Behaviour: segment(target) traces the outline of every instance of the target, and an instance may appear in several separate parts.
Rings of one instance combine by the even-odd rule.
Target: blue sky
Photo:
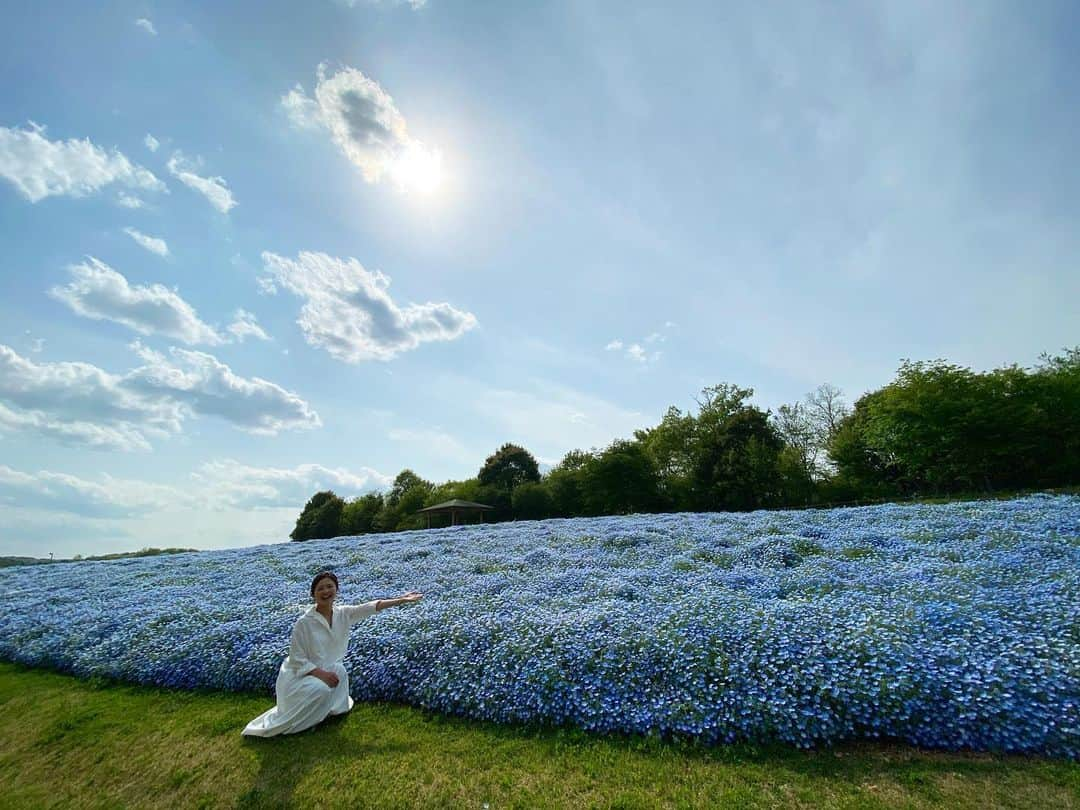
[[[307,496],[329,486],[347,497],[384,486],[405,466],[434,481],[467,478],[504,441],[520,442],[546,464],[656,423],[670,404],[689,409],[701,387],[725,381],[754,388],[757,404],[774,409],[829,381],[850,401],[890,381],[901,359],[944,359],[979,369],[1021,363],[1078,343],[1080,172],[1074,150],[1080,123],[1080,7],[1073,3],[714,4],[394,2],[43,3],[7,11],[0,37],[0,242],[4,256],[0,285],[0,554],[68,556],[157,546],[228,547],[284,540]]]

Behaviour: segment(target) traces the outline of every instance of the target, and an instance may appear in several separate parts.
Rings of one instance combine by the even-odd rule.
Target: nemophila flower
[[[1036,496],[1004,502],[738,514],[680,514],[560,520],[465,527],[135,559],[36,567],[31,594],[24,569],[0,569],[0,658],[87,676],[102,675],[144,684],[270,691],[313,572],[331,567],[342,580],[342,601],[359,602],[412,587],[425,591],[425,600],[406,611],[384,613],[355,632],[345,661],[354,698],[403,702],[441,712],[500,722],[567,723],[590,731],[653,734],[719,743],[780,740],[803,748],[853,738],[896,738],[927,747],[1030,752],[1080,759],[1080,497]]]

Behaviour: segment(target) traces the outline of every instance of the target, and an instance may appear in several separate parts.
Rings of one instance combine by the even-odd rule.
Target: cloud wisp
[[[139,197],[122,192],[117,195],[116,203],[122,207],[130,209],[136,209],[143,208],[145,204]]]
[[[418,10],[426,6],[428,0],[389,0],[390,4],[396,6],[407,5],[414,10]],[[382,0],[336,0],[341,4],[351,8],[361,4],[378,6],[383,4]]]
[[[87,257],[87,261],[67,267],[74,280],[64,286],[55,286],[48,291],[50,296],[66,305],[79,315],[96,320],[106,320],[119,323],[143,335],[162,335],[187,344],[221,345],[226,339],[212,327],[201,320],[194,309],[174,291],[159,284],[145,286],[131,285],[123,275],[94,257]]]
[[[148,170],[132,162],[118,150],[107,151],[88,140],[52,141],[45,137],[45,128],[31,122],[29,129],[0,127],[0,176],[13,184],[20,194],[34,204],[50,196],[86,197],[113,183],[144,191],[167,192],[164,183]]]
[[[167,357],[136,342],[132,347],[146,364],[128,373],[125,378],[126,386],[147,396],[158,396],[180,403],[190,414],[221,417],[243,431],[258,435],[274,435],[284,430],[317,428],[321,426],[321,420],[309,404],[296,394],[262,378],[244,378],[234,373],[230,367],[210,354],[172,347]]]
[[[259,325],[254,314],[239,307],[234,314],[234,321],[226,328],[236,342],[242,342],[249,337],[264,341],[271,340],[270,336]]]
[[[217,505],[238,508],[250,508],[301,507],[317,491],[332,489],[343,498],[375,490],[385,489],[391,485],[392,478],[368,467],[361,467],[358,472],[326,467],[318,464],[302,464],[292,468],[256,467],[242,464],[230,458],[204,464],[192,477],[199,490],[206,493],[208,501]]]
[[[264,291],[274,291],[280,286],[305,300],[297,322],[309,344],[324,349],[335,358],[350,363],[372,360],[389,360],[428,341],[447,341],[456,339],[477,325],[476,316],[445,303],[396,304],[389,295],[390,278],[380,272],[367,270],[354,257],[344,260],[321,253],[301,252],[295,261],[270,252],[264,252]]]
[[[163,508],[193,502],[186,494],[175,488],[133,480],[118,479],[103,473],[100,483],[72,475],[44,470],[28,473],[0,464],[0,502],[11,506],[61,512],[94,518],[126,518],[147,514]]]
[[[273,435],[285,430],[305,430],[322,426],[318,414],[300,396],[260,377],[244,378],[211,355],[172,347],[168,356],[149,350],[137,342],[132,346],[144,364],[123,374],[113,374],[86,362],[37,363],[0,344],[0,429],[32,433],[70,445],[122,451],[150,450],[150,438],[163,438],[180,433],[186,420],[200,416],[216,416],[251,434]]]
[[[34,510],[50,517],[58,513],[92,519],[113,521],[144,517],[158,512],[210,507],[217,510],[300,509],[314,491],[330,489],[345,498],[388,488],[392,482],[391,477],[365,466],[355,471],[309,463],[287,468],[249,466],[227,458],[204,463],[189,476],[187,485],[171,486],[119,478],[103,473],[96,480],[51,470],[22,471],[0,463],[0,504],[20,510]]]
[[[441,160],[440,154],[409,135],[405,118],[398,110],[391,96],[375,81],[354,68],[344,68],[331,76],[327,75],[325,63],[317,68],[317,82],[312,96],[308,96],[300,84],[281,98],[281,103],[293,124],[302,128],[326,130],[339,149],[360,171],[366,183],[377,183],[387,176],[394,177],[401,186],[412,185],[418,178],[411,177],[421,165],[426,173],[438,173]]]
[[[195,165],[178,151],[167,161],[167,167],[170,173],[185,185],[201,194],[209,201],[212,206],[225,215],[237,204],[224,178],[219,176],[204,177],[193,172]]]
[[[656,362],[663,356],[663,352],[654,347],[666,341],[668,332],[677,325],[667,320],[661,330],[652,332],[639,342],[626,343],[620,339],[614,339],[604,346],[605,351],[612,352],[621,352],[626,359],[645,365]],[[653,347],[651,352],[648,347]]]
[[[169,250],[165,240],[147,235],[131,227],[125,227],[124,232],[143,248],[152,253],[164,257],[169,255]]]
[[[135,20],[135,25],[147,33],[153,36],[157,36],[158,33],[152,22],[146,18],[139,18]]]

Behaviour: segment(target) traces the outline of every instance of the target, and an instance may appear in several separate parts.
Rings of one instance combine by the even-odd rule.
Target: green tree
[[[396,476],[386,499],[387,504],[392,508],[397,506],[406,493],[415,487],[422,487],[428,490],[433,489],[433,484],[422,478],[410,469],[404,469]]]
[[[751,388],[744,388],[728,383],[722,383],[703,389],[700,399],[696,400],[699,407],[695,432],[699,439],[721,430],[731,417],[748,407],[748,403],[755,391]]]
[[[672,405],[665,413],[659,425],[654,427],[635,431],[634,435],[650,457],[657,472],[659,492],[669,508],[685,509],[690,507],[691,473],[693,466],[694,446],[697,422],[692,414],[684,412]]]
[[[1080,346],[1066,350],[1059,356],[1042,355],[1034,374],[1035,397],[1043,417],[1043,469],[1046,477],[1042,483],[1046,485],[1080,484]]]
[[[930,362],[903,361],[892,383],[859,399],[852,414],[842,421],[828,449],[842,479],[900,494],[936,493],[1073,484],[1080,475],[1077,459],[1080,440],[1080,354],[1074,350],[1058,358],[1043,357],[1043,364],[1031,372],[1013,365],[982,374],[941,360]]]
[[[494,487],[510,492],[517,486],[526,482],[539,482],[541,477],[536,459],[526,449],[514,444],[506,443],[486,459],[477,476],[481,485]]]
[[[344,508],[344,501],[332,491],[321,491],[311,497],[298,518],[290,537],[296,541],[334,537],[340,534],[341,515]]]
[[[591,452],[574,450],[567,453],[564,457],[545,477],[545,483],[552,500],[552,515],[560,517],[571,517],[586,515],[585,493],[586,489],[586,471],[595,459]]]
[[[517,486],[512,493],[512,509],[515,518],[525,520],[540,520],[551,516],[553,511],[553,503],[552,498],[547,488],[543,483],[531,482],[526,482]]]
[[[656,511],[660,506],[659,480],[653,460],[640,441],[616,440],[598,455],[585,470],[585,502],[587,510],[592,514],[620,514]]]
[[[385,497],[383,507],[376,516],[373,522],[373,527],[376,531],[389,532],[407,529],[421,528],[426,522],[415,512],[423,507],[434,486],[431,482],[422,478],[410,469],[404,469],[396,476],[390,490]]]
[[[375,531],[375,522],[379,513],[384,507],[384,496],[380,493],[368,493],[345,504],[341,517],[341,535],[356,535],[368,533]]]
[[[698,444],[693,475],[694,496],[699,509],[746,510],[775,505],[782,501],[783,485],[779,464],[783,443],[770,422],[768,414],[753,406],[742,406],[732,411],[726,411],[724,419],[703,435]]]
[[[477,488],[475,501],[494,508],[489,512],[485,512],[484,521],[499,522],[513,519],[512,491],[505,489],[498,485],[481,485]]]

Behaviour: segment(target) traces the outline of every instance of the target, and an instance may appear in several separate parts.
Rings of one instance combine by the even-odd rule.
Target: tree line
[[[542,476],[535,457],[521,446],[505,443],[487,458],[474,478],[436,484],[405,468],[387,492],[368,493],[347,502],[331,491],[317,492],[305,506],[290,537],[297,540],[423,528],[427,521],[417,510],[456,498],[491,505],[486,521],[681,511],[738,511],[777,507],[798,507],[899,497],[951,495],[964,492],[1068,486],[1080,483],[1080,346],[1058,356],[1043,355],[1033,369],[1012,365],[982,373],[941,361],[902,362],[893,381],[847,405],[839,388],[825,383],[796,403],[781,405],[774,413],[751,404],[753,390],[725,382],[702,390],[694,411],[669,407],[658,424],[601,448],[569,451],[556,466]]]

